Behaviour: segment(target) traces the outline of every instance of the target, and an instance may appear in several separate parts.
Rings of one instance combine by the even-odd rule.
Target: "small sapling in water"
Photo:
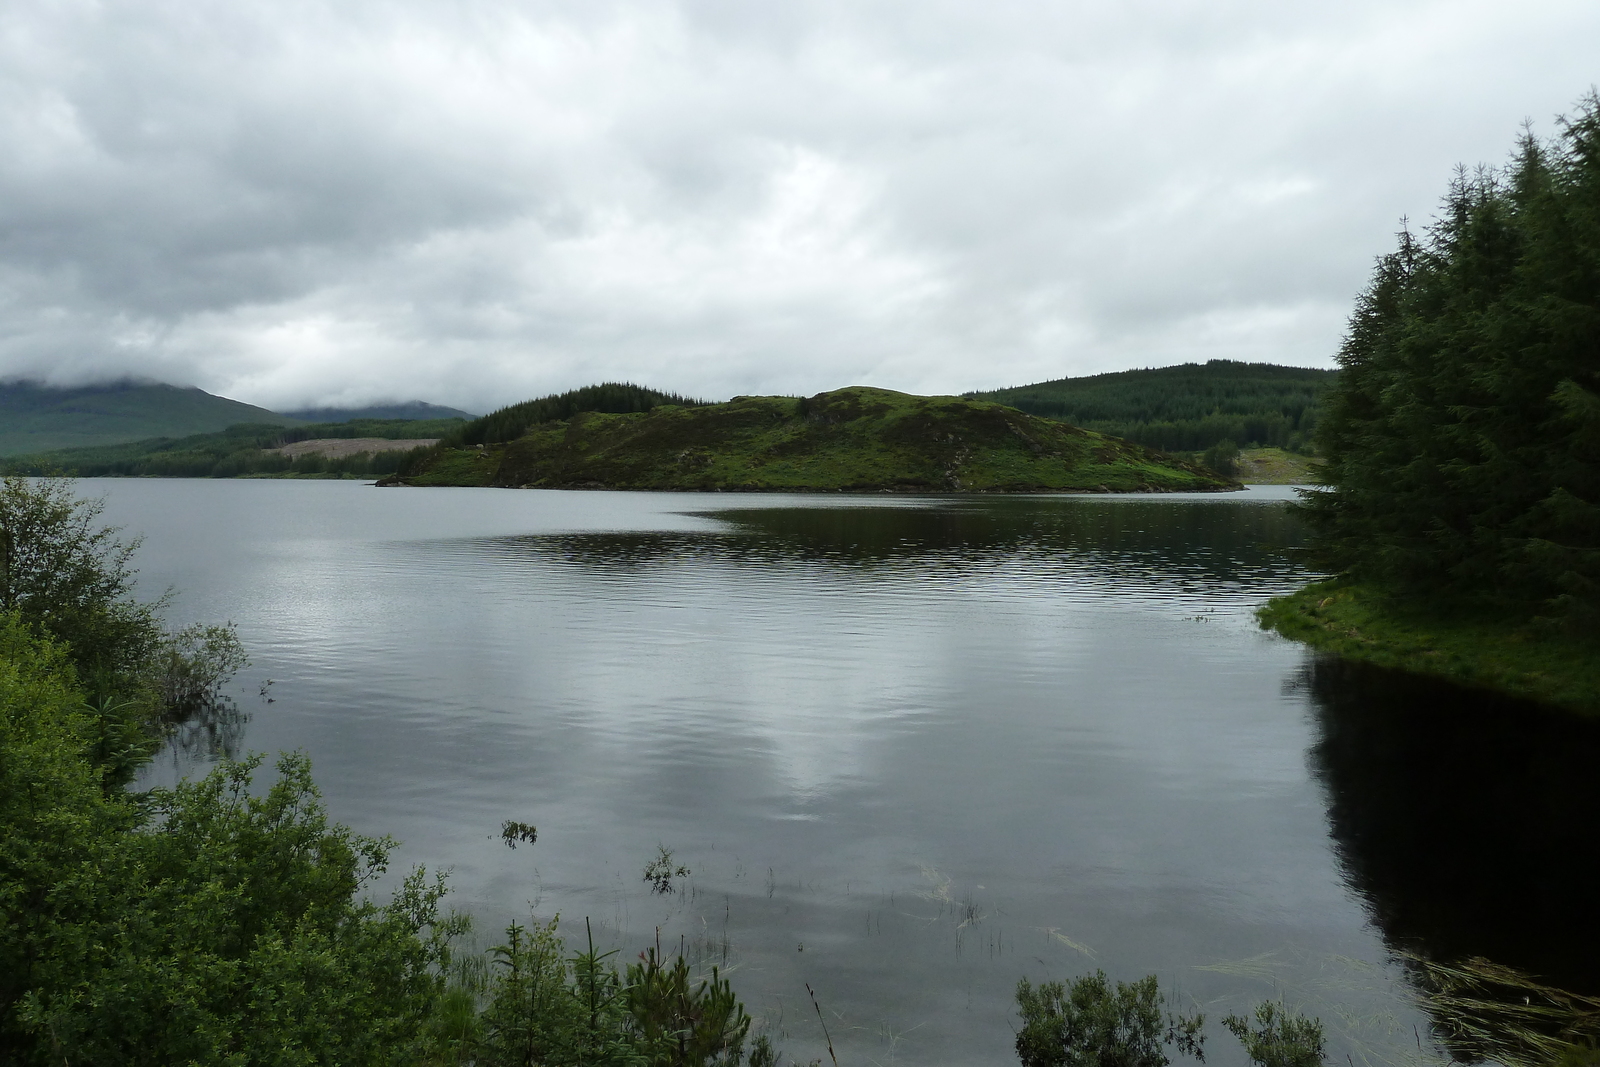
[[[674,891],[673,878],[688,877],[692,873],[686,866],[673,864],[673,852],[664,846],[659,846],[659,855],[644,867],[643,880],[651,884],[651,892],[659,894],[669,894]]]

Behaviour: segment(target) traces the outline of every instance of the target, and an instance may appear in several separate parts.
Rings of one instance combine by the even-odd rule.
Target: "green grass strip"
[[[1350,658],[1546,703],[1585,714],[1600,714],[1600,637],[1527,621],[1510,621],[1486,612],[1404,602],[1365,585],[1333,581],[1312,584],[1290,595],[1272,599],[1257,612],[1260,625],[1320,650]]]

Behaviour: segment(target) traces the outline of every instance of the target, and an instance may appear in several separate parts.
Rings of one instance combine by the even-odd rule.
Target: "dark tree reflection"
[[[1314,661],[1301,681],[1311,696],[1322,736],[1311,752],[1312,767],[1327,789],[1331,832],[1350,885],[1362,895],[1386,944],[1411,962],[1410,970],[1448,1046],[1464,1058],[1478,1058],[1483,1042],[1465,1040],[1463,1025],[1495,1028],[1493,1001],[1520,1006],[1536,991],[1513,982],[1484,981],[1476,993],[1486,998],[1476,1020],[1458,1018],[1447,1010],[1449,966],[1510,968],[1574,993],[1600,994],[1600,906],[1592,866],[1600,851],[1600,723],[1521,702],[1332,658]]]
[[[238,759],[245,727],[249,717],[231,696],[224,693],[211,693],[204,699],[192,701],[170,717],[167,724],[169,732],[168,749],[180,762],[190,764],[209,762],[219,758]]]

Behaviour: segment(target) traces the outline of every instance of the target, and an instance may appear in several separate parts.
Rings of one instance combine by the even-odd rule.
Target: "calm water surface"
[[[730,972],[749,1009],[794,1059],[827,1055],[806,984],[815,990],[841,1063],[1010,1064],[1015,981],[1066,978],[1098,967],[1124,980],[1152,973],[1214,1019],[1272,996],[1325,1019],[1337,1062],[1408,1063],[1439,1057],[1392,948],[1439,944],[1558,969],[1564,908],[1588,911],[1573,891],[1504,876],[1474,898],[1459,867],[1486,831],[1443,832],[1459,815],[1419,798],[1491,763],[1504,781],[1503,741],[1483,733],[1439,756],[1437,715],[1469,715],[1455,698],[1321,663],[1255,627],[1252,609],[1307,577],[1285,552],[1301,535],[1274,488],[1221,497],[868,498],[376,489],[350,482],[85,481],[108,498],[107,518],[148,537],[139,558],[143,589],[176,588],[175,621],[234,619],[255,661],[236,686],[247,721],[219,741],[245,751],[307,750],[333,815],[364,833],[398,838],[397,867],[450,868],[455,906],[474,914],[486,944],[505,921],[560,914],[569,937],[590,917],[604,942],[629,956],[655,937]],[[1591,735],[1544,738],[1472,818],[1516,825],[1516,784],[1553,744],[1571,765],[1600,752]],[[672,895],[651,895],[640,872],[662,845],[693,872]],[[204,752],[173,750],[149,775],[154,783],[204,767]],[[537,824],[538,844],[508,850],[497,833],[506,818]],[[1242,1063],[1236,1044],[1215,1028],[1212,1063]],[[1508,828],[1504,859],[1526,869],[1530,845]],[[1507,918],[1536,898],[1545,919]]]

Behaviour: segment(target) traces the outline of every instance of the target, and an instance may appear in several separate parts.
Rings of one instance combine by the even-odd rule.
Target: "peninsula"
[[[688,406],[667,404],[630,412],[578,411],[565,418],[528,425],[514,439],[473,444],[448,438],[433,450],[417,453],[400,472],[379,485],[456,486],[702,491],[1079,492],[1165,492],[1230,491],[1241,487],[1208,469],[1124,440],[1038,417],[992,402],[958,397],[924,397],[858,385],[809,397],[737,397],[725,403]]]

